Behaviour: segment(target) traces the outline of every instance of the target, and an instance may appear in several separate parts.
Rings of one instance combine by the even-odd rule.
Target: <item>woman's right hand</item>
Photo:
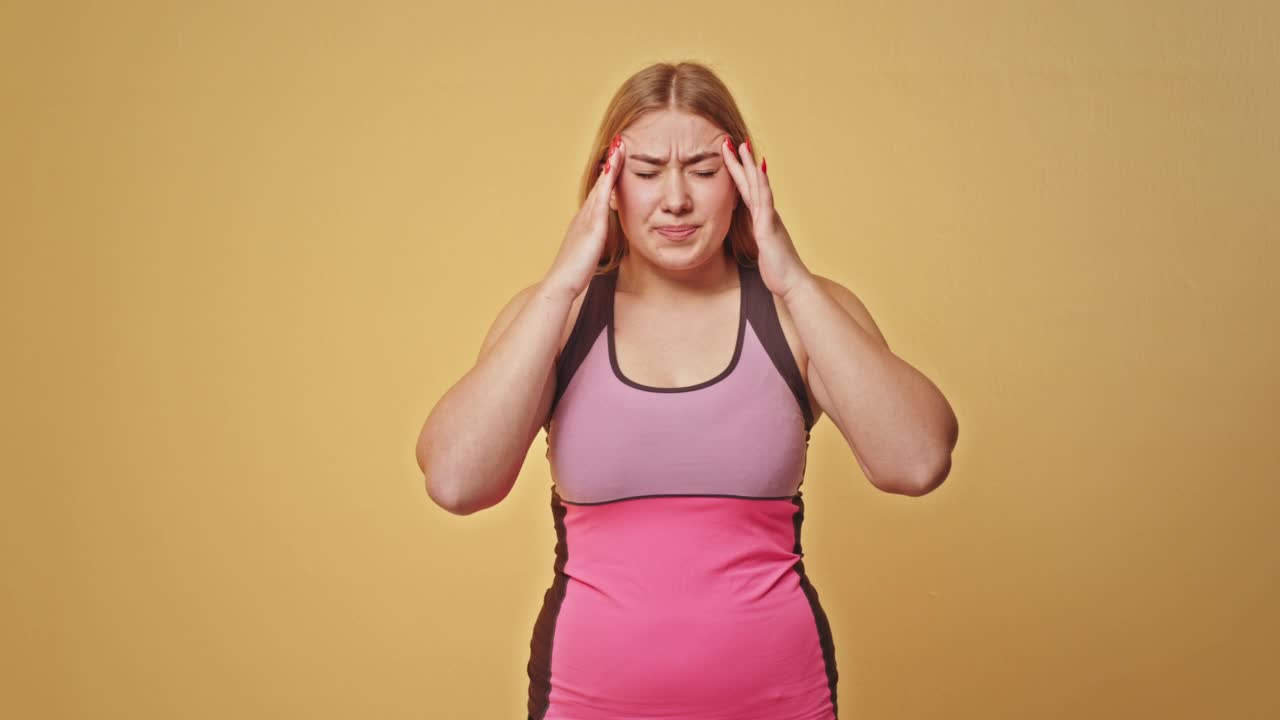
[[[622,169],[624,150],[620,135],[615,135],[609,154],[593,187],[569,226],[556,258],[543,280],[543,285],[569,292],[571,297],[575,297],[586,288],[599,264],[605,245],[609,220],[609,198]]]

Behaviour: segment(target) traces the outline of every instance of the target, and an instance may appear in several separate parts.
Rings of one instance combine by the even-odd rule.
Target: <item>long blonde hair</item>
[[[728,134],[736,147],[749,136],[747,126],[728,88],[708,66],[694,62],[656,63],[632,75],[621,85],[608,105],[596,136],[582,176],[578,205],[583,203],[597,179],[600,167],[605,162],[611,139],[647,111],[672,109],[701,116]],[[738,202],[724,244],[724,252],[744,265],[753,265],[759,253],[752,235],[750,214],[744,203]],[[610,209],[606,242],[596,275],[613,271],[629,251],[617,212]],[[758,154],[758,146],[753,141],[752,148]]]

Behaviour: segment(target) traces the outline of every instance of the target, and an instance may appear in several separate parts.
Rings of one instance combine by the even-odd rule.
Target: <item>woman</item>
[[[705,66],[656,64],[626,80],[606,111],[583,182],[581,205],[546,276],[517,294],[493,322],[475,366],[439,401],[420,434],[417,454],[432,500],[460,516],[494,505],[508,495],[538,428],[546,428],[552,478],[551,505],[557,536],[554,576],[531,636],[528,713],[531,720],[645,718],[827,720],[837,717],[837,673],[831,628],[801,560],[802,484],[811,428],[824,412],[838,425],[869,481],[886,492],[920,496],[938,485],[948,473],[957,430],[949,404],[929,380],[892,353],[866,309],[847,288],[808,271],[773,206],[765,161],[757,165],[742,117],[724,84]]]

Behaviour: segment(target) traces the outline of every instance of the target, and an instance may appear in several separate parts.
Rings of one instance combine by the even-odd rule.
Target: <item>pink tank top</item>
[[[838,676],[830,626],[801,560],[802,485],[813,418],[804,382],[780,326],[773,297],[754,266],[738,265],[741,298],[735,351],[728,366],[714,378],[685,388],[648,387],[623,376],[616,359],[613,304],[618,270],[594,276],[556,369],[557,384],[547,439],[552,478],[551,509],[557,536],[553,578],[533,630],[529,663],[529,720],[618,720],[624,718],[723,720],[834,720]]]

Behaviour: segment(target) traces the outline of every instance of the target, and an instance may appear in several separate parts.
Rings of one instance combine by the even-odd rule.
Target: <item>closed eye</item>
[[[694,173],[701,177],[711,177],[717,174],[719,170],[715,170],[711,171],[701,172]],[[635,176],[643,178],[651,178],[657,175],[657,173],[633,173]]]

